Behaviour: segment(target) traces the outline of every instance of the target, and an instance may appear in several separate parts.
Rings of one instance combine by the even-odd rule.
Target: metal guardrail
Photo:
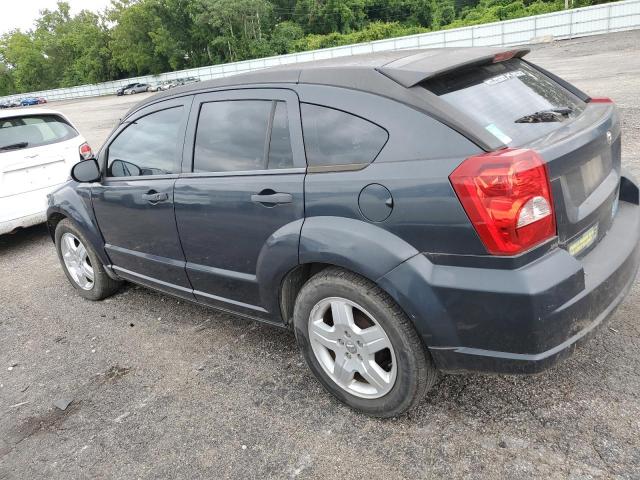
[[[598,5],[505,21],[426,33],[369,42],[232,63],[209,66],[170,72],[154,76],[149,75],[102,83],[19,94],[0,98],[0,101],[13,100],[31,96],[41,96],[51,100],[61,100],[114,94],[118,88],[134,82],[147,83],[195,76],[203,81],[275,66],[364,53],[415,48],[463,47],[476,46],[507,46],[534,43],[542,38],[565,39],[636,29],[640,28],[640,0],[627,0],[618,2]]]

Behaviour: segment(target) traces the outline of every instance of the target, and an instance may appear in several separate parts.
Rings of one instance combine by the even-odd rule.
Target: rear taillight
[[[449,177],[455,191],[481,240],[489,252],[496,255],[516,255],[556,235],[556,228],[551,191],[546,165],[543,160],[535,151],[526,149],[505,149],[467,158]]]
[[[95,157],[94,156],[92,150],[89,144],[85,142],[79,147],[79,152],[81,159],[86,160],[90,159]]]
[[[614,103],[613,100],[607,97],[591,97],[588,103]]]
[[[518,50],[510,50],[512,51],[507,51],[499,53],[494,55],[493,59],[493,63],[497,63],[506,61],[512,59],[518,52]]]

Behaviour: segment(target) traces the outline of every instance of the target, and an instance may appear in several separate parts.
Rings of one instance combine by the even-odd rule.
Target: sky
[[[47,8],[52,10],[56,8],[57,0],[0,0],[0,34],[18,28],[22,30],[26,30],[33,27],[35,20],[39,15],[40,10]],[[72,15],[83,9],[95,11],[102,10],[111,3],[110,0],[65,0],[70,4]]]

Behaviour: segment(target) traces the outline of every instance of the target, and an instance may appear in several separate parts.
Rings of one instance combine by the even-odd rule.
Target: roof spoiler
[[[381,73],[406,88],[410,88],[424,81],[452,71],[471,66],[504,61],[514,58],[521,58],[531,51],[527,48],[517,47],[512,49],[483,47],[475,48],[461,48],[429,49],[388,63],[376,69]]]

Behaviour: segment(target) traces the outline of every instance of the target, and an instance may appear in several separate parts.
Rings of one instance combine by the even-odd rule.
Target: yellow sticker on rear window
[[[598,224],[595,224],[582,234],[575,240],[568,245],[568,252],[573,256],[578,254],[593,244],[596,239],[598,235]]]

